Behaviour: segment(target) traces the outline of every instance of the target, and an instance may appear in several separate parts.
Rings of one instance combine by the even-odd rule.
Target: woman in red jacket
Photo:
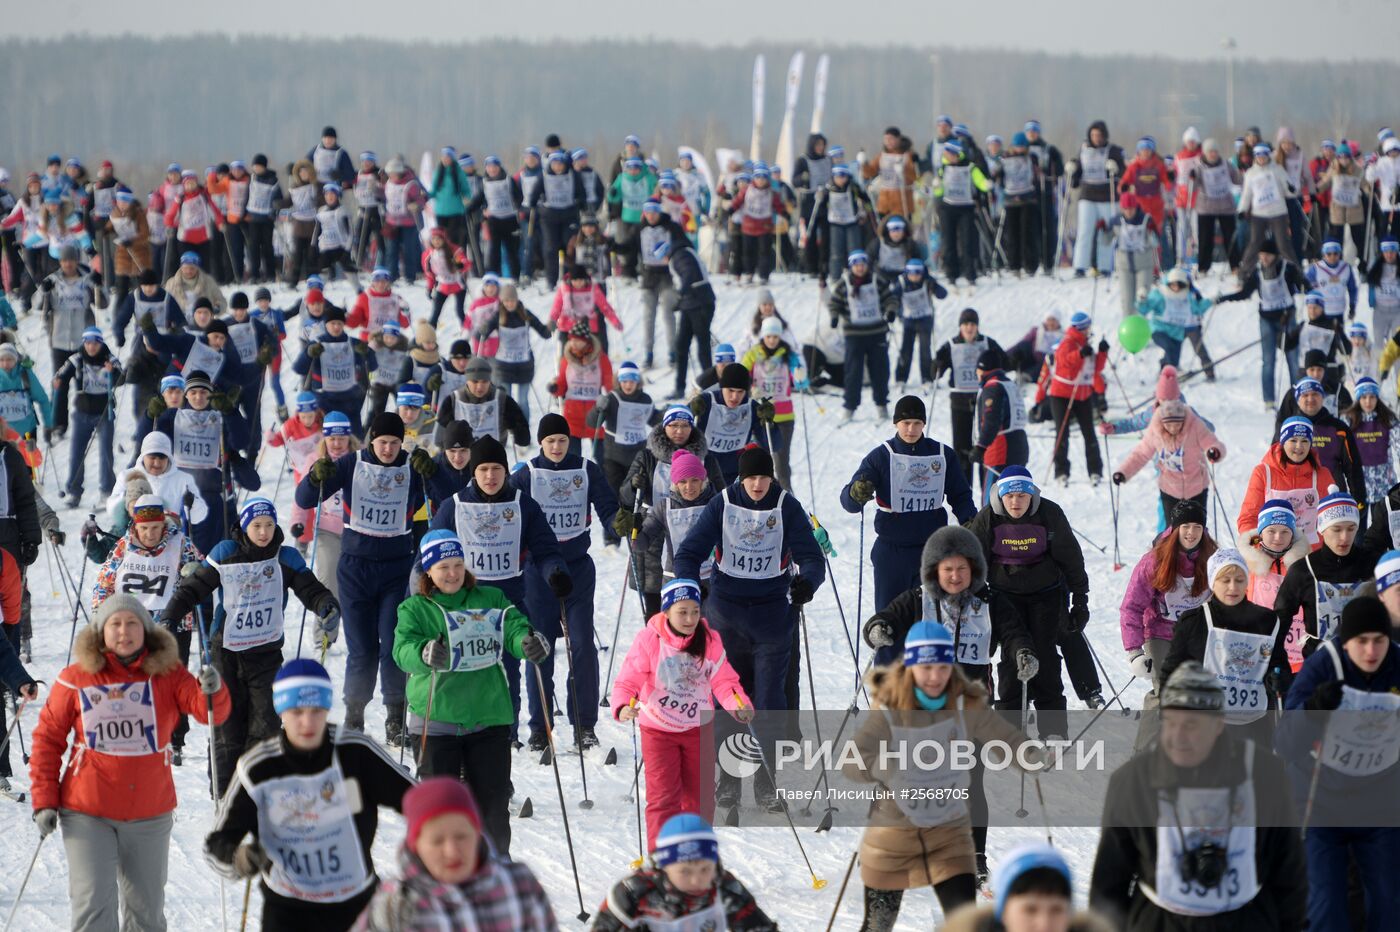
[[[587,438],[596,441],[603,436],[603,429],[588,427],[586,421],[588,413],[593,410],[602,394],[611,390],[613,385],[612,365],[598,338],[590,333],[587,322],[578,321],[569,332],[569,337],[559,361],[557,377],[548,383],[547,390],[553,396],[563,398],[563,414],[569,424],[570,436],[569,452],[582,455],[582,439]]]
[[[1321,546],[1316,528],[1317,506],[1335,480],[1329,470],[1320,464],[1312,444],[1313,425],[1306,418],[1290,417],[1281,426],[1278,442],[1272,445],[1251,473],[1237,520],[1237,533],[1245,533],[1257,527],[1257,518],[1265,502],[1276,499],[1287,500],[1295,515],[1297,536],[1306,538],[1312,551]]]
[[[169,743],[182,713],[207,724],[211,705],[215,723],[225,721],[230,711],[230,697],[216,669],[206,665],[197,679],[181,664],[174,635],[155,625],[146,609],[129,593],[111,595],[94,613],[91,625],[78,635],[74,648],[75,661],[59,674],[35,729],[30,769],[35,822],[43,839],[61,825],[68,866],[72,928],[117,928],[119,909],[128,928],[165,929],[163,905],[176,797],[171,773]]]

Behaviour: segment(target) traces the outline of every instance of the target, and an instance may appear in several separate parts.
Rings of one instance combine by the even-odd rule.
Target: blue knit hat
[[[695,580],[684,578],[676,578],[665,584],[660,591],[661,607],[664,612],[678,601],[689,600],[699,603],[701,599],[699,584]]]
[[[1012,849],[998,864],[993,886],[995,891],[994,915],[998,923],[1002,920],[1006,902],[1015,883],[1023,874],[1036,869],[1051,869],[1063,878],[1067,893],[1072,889],[1070,869],[1062,855],[1051,845],[1032,843]]]
[[[858,249],[849,253],[847,259],[847,266],[852,267],[859,263],[869,264],[869,255],[863,250]]]
[[[691,813],[680,813],[669,818],[658,832],[652,854],[653,861],[659,867],[682,861],[707,860],[718,862],[718,839],[711,825],[701,816]]]
[[[353,432],[351,423],[347,415],[342,412],[332,411],[327,414],[323,422],[322,429],[323,436],[351,436]]]
[[[678,421],[683,421],[693,426],[695,422],[693,414],[687,406],[677,404],[667,408],[662,418],[662,426],[664,427]]]
[[[462,542],[457,535],[447,529],[435,529],[425,534],[420,544],[420,562],[425,573],[434,565],[442,560],[452,558],[464,559],[464,551]]]
[[[274,709],[279,715],[289,710],[299,708],[319,708],[330,710],[333,704],[333,693],[330,675],[320,663],[308,658],[296,658],[284,664],[274,677],[273,692]]]
[[[1301,437],[1311,441],[1314,431],[1312,422],[1306,418],[1299,416],[1294,416],[1286,419],[1280,427],[1279,442],[1283,443],[1295,437]]]
[[[636,363],[629,360],[621,363],[617,373],[617,379],[620,381],[641,381],[641,375],[640,370]]]
[[[1375,573],[1376,586],[1378,594],[1385,591],[1400,582],[1400,550],[1390,550],[1381,556],[1376,566]]]
[[[1077,311],[1070,317],[1070,327],[1077,330],[1088,331],[1092,325],[1092,319],[1090,315],[1083,311]]]
[[[1039,491],[1033,480],[1032,475],[1026,467],[1018,465],[1011,465],[1004,468],[995,483],[998,496],[1020,493],[1035,495]]]
[[[303,391],[298,393],[295,399],[295,409],[298,413],[305,412],[313,412],[319,409],[319,401],[315,393],[308,391]]]
[[[1297,529],[1296,518],[1291,503],[1284,499],[1272,499],[1265,502],[1258,513],[1258,530],[1261,531],[1270,526],[1281,526],[1286,527],[1295,534]]]
[[[245,532],[253,520],[262,517],[270,517],[275,525],[277,518],[274,504],[268,499],[261,497],[255,497],[247,500],[239,511],[239,525]]]
[[[399,386],[396,391],[396,405],[407,407],[422,407],[426,400],[426,394],[422,386],[412,382],[408,382]]]
[[[104,343],[102,332],[99,327],[86,327],[82,333],[82,342],[89,342]]]
[[[1293,393],[1296,399],[1307,393],[1314,392],[1320,394],[1324,394],[1324,390],[1321,382],[1312,378],[1302,378],[1293,386]]]
[[[179,389],[183,391],[185,387],[185,380],[182,376],[175,374],[163,376],[160,382],[159,388],[161,392],[172,389]]]
[[[732,344],[726,343],[716,345],[713,356],[716,363],[731,363],[737,361],[737,354],[735,349]]]
[[[929,664],[952,664],[956,660],[953,637],[945,626],[935,621],[923,620],[914,624],[905,636],[903,656],[903,662],[905,666]]]
[[[1380,388],[1376,380],[1368,376],[1364,376],[1357,380],[1355,387],[1355,397],[1358,399],[1366,395],[1380,396]]]

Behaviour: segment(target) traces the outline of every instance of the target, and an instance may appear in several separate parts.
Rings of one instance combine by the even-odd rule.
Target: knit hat
[[[463,370],[463,375],[469,380],[479,381],[490,380],[492,373],[491,360],[481,356],[473,356],[469,360]]]
[[[160,381],[159,388],[161,392],[172,389],[176,389],[185,390],[187,386],[186,380],[181,375],[171,374],[163,377]]]
[[[1347,492],[1341,492],[1335,484],[1328,487],[1328,494],[1319,501],[1317,512],[1316,529],[1320,533],[1332,525],[1349,522],[1360,526],[1360,513],[1356,502]]]
[[[1031,871],[1046,870],[1052,871],[1063,879],[1065,899],[1071,898],[1072,882],[1068,865],[1058,850],[1047,844],[1032,843],[1011,849],[998,863],[993,886],[995,893],[994,918],[1001,922],[1007,900],[1018,893],[1017,882]]]
[[[405,435],[405,425],[402,418],[395,412],[384,411],[376,415],[370,425],[368,436],[370,440],[385,436],[394,437],[402,441]]]
[[[505,447],[494,437],[488,435],[476,440],[472,445],[470,452],[469,468],[473,471],[483,465],[495,464],[509,469]]]
[[[976,364],[976,368],[985,372],[991,372],[1002,369],[1004,365],[1003,354],[999,348],[992,346],[982,352],[978,357]]]
[[[115,592],[107,597],[92,614],[91,627],[98,637],[99,643],[102,643],[102,634],[105,623],[112,615],[123,611],[132,613],[140,619],[148,636],[154,631],[154,624],[150,613],[133,595],[123,592]]]
[[[323,291],[317,287],[311,287],[303,298],[304,303],[311,304],[321,303],[325,300]]]
[[[239,511],[239,525],[245,532],[253,521],[260,517],[271,517],[275,526],[277,519],[275,507],[270,500],[260,497],[248,499]]]
[[[542,416],[537,427],[537,434],[536,439],[541,442],[548,437],[558,435],[570,436],[570,430],[568,422],[561,414],[551,412]]]
[[[454,813],[464,815],[479,833],[481,829],[481,815],[473,794],[469,787],[454,777],[440,776],[427,779],[405,792],[402,801],[402,810],[407,826],[405,846],[415,854],[419,835],[426,822],[436,817]]]
[[[421,346],[431,342],[436,344],[437,340],[437,333],[433,325],[426,321],[418,321],[414,328],[414,340]]]
[[[1243,556],[1238,550],[1231,548],[1224,548],[1216,551],[1207,561],[1207,577],[1212,583],[1220,571],[1229,566],[1237,566],[1248,578],[1249,570]]]
[[[678,449],[672,454],[670,479],[673,484],[690,479],[707,479],[707,473],[701,460],[691,452],[683,449]]]
[[[1088,313],[1081,311],[1077,311],[1070,317],[1070,327],[1074,329],[1087,332],[1092,327],[1092,318]]]
[[[1205,526],[1207,522],[1207,515],[1204,507],[1196,501],[1189,499],[1182,499],[1175,505],[1169,517],[1171,528],[1178,528],[1184,524],[1191,523]]]
[[[1286,419],[1280,427],[1279,442],[1283,443],[1293,438],[1298,437],[1312,441],[1314,429],[1310,420],[1300,416],[1293,416]]]
[[[163,499],[153,494],[142,494],[131,507],[131,524],[154,522],[164,523],[165,519],[165,509]]]
[[[776,336],[781,337],[783,333],[783,325],[781,320],[775,315],[764,319],[760,326],[759,335],[762,338],[770,336]]]
[[[1156,401],[1163,402],[1180,398],[1180,390],[1178,380],[1178,371],[1175,366],[1167,365],[1160,370],[1155,392]]]
[[[623,361],[617,371],[616,377],[618,381],[641,381],[641,375],[640,370],[636,363],[631,361]]]
[[[1351,600],[1343,609],[1341,620],[1335,632],[1335,640],[1340,644],[1345,644],[1348,640],[1364,634],[1380,634],[1389,636],[1391,631],[1389,614],[1383,603],[1377,597],[1363,596]]]
[[[125,484],[124,501],[129,511],[141,497],[153,494],[153,489],[149,480],[144,474],[137,472],[128,475]]]
[[[83,330],[81,337],[83,342],[95,342],[100,344],[104,342],[101,330],[97,327],[88,327]]]
[[[1192,711],[1219,712],[1224,709],[1224,693],[1215,674],[1208,672],[1198,660],[1188,660],[1181,663],[1174,671],[1162,689],[1159,705],[1161,709],[1175,709]]]
[[[1357,380],[1354,393],[1356,398],[1358,399],[1366,395],[1380,396],[1380,389],[1375,379],[1368,376],[1364,376]]]
[[[443,450],[464,449],[470,449],[473,435],[471,427],[466,421],[454,420],[446,426],[443,435]]]
[[[333,693],[330,675],[320,663],[309,658],[296,658],[283,664],[275,676],[273,686],[273,702],[278,716],[289,710],[300,708],[318,708],[329,710],[333,707]]]
[[[664,412],[661,423],[663,427],[667,426],[678,421],[683,421],[692,426],[695,422],[693,414],[687,406],[677,404],[669,407]]]
[[[1017,465],[1011,465],[1004,468],[995,483],[998,496],[1020,493],[1034,495],[1039,491],[1026,467]]]
[[[738,475],[741,480],[752,477],[763,477],[774,478],[774,465],[772,455],[766,450],[757,446],[749,446],[743,450],[739,457],[738,470]]]
[[[1295,514],[1290,503],[1284,499],[1272,499],[1265,502],[1258,514],[1258,530],[1262,531],[1269,526],[1284,526],[1296,534],[1297,527]]]
[[[7,356],[12,359],[18,361],[20,357],[19,349],[12,343],[0,343],[0,356]]]
[[[697,603],[701,601],[700,585],[694,580],[683,578],[676,578],[665,584],[662,588],[660,595],[662,611],[666,611],[678,601],[689,600]]]
[[[297,413],[308,412],[313,412],[319,410],[319,400],[315,393],[308,391],[304,391],[297,394],[295,398],[295,409]]]
[[[395,391],[396,405],[400,407],[422,408],[426,401],[426,394],[421,386],[412,382],[408,382],[399,386]]]
[[[246,292],[240,290],[233,293],[230,299],[230,307],[234,309],[245,309],[249,307],[249,299]]]
[[[592,334],[588,322],[583,320],[579,320],[569,329],[569,337],[572,339],[581,339],[586,341],[592,339]]]
[[[351,436],[353,432],[351,423],[348,416],[342,412],[332,411],[325,416],[322,426],[322,436]]]
[[[142,439],[140,450],[140,456],[153,455],[163,456],[169,458],[172,453],[172,444],[170,436],[161,431],[153,430]]]
[[[1325,296],[1319,291],[1314,289],[1305,293],[1304,298],[1305,305],[1314,305],[1325,308]]]
[[[904,395],[895,403],[892,421],[896,424],[904,420],[915,420],[926,423],[927,417],[925,404],[921,398],[915,395]]]
[[[211,393],[213,389],[212,383],[208,375],[201,370],[196,370],[187,375],[185,381],[185,390],[188,392],[200,389]]]
[[[465,339],[459,339],[452,342],[449,348],[449,358],[468,358],[472,356],[472,352],[470,342]],[[396,325],[394,332],[400,332]],[[387,324],[384,332],[388,332]]]
[[[1400,550],[1390,550],[1381,556],[1375,568],[1375,576],[1377,592],[1380,593],[1400,582]]]
[[[333,322],[345,322],[346,318],[346,313],[343,307],[335,305],[327,304],[322,315],[321,320],[326,323]]]
[[[228,337],[228,327],[226,321],[215,317],[205,328],[203,333],[207,336],[213,334],[221,334]]]
[[[961,311],[958,320],[958,324],[961,325],[966,323],[979,324],[980,320],[978,312],[973,308],[968,307]]]
[[[704,860],[718,862],[719,857],[717,836],[708,822],[700,816],[692,813],[681,813],[668,818],[659,831],[651,855],[656,866],[662,868],[676,862]]]
[[[738,362],[725,367],[724,371],[720,374],[719,385],[721,389],[737,389],[748,391],[751,385],[750,371],[743,365]]]
[[[922,620],[913,624],[904,638],[903,661],[905,666],[911,666],[929,664],[953,664],[956,659],[953,636],[945,626],[935,621]]]
[[[441,560],[454,558],[464,559],[464,547],[459,537],[448,529],[435,529],[426,533],[419,545],[421,566],[425,573]]]
[[[1303,369],[1318,368],[1325,368],[1328,363],[1328,358],[1326,353],[1320,350],[1314,349],[1306,351],[1303,357]],[[1298,390],[1295,386],[1295,395]]]
[[[735,348],[729,342],[716,345],[713,356],[715,364],[724,363],[732,363],[736,361],[737,357]]]

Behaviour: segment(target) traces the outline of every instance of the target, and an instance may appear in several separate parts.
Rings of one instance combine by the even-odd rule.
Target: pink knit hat
[[[1155,397],[1158,402],[1163,402],[1180,398],[1180,391],[1178,383],[1178,371],[1175,366],[1167,365],[1160,370],[1155,392]]]
[[[688,479],[705,479],[707,474],[703,464],[700,459],[693,454],[683,449],[679,449],[674,452],[672,459],[671,480],[674,483]]]

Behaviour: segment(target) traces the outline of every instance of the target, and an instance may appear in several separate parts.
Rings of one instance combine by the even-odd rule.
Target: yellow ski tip
[[[824,889],[827,885],[827,880],[813,876],[813,890],[819,890]]]
[[[641,868],[643,863],[643,859],[641,858],[631,860],[630,865],[631,869],[636,870]]]

